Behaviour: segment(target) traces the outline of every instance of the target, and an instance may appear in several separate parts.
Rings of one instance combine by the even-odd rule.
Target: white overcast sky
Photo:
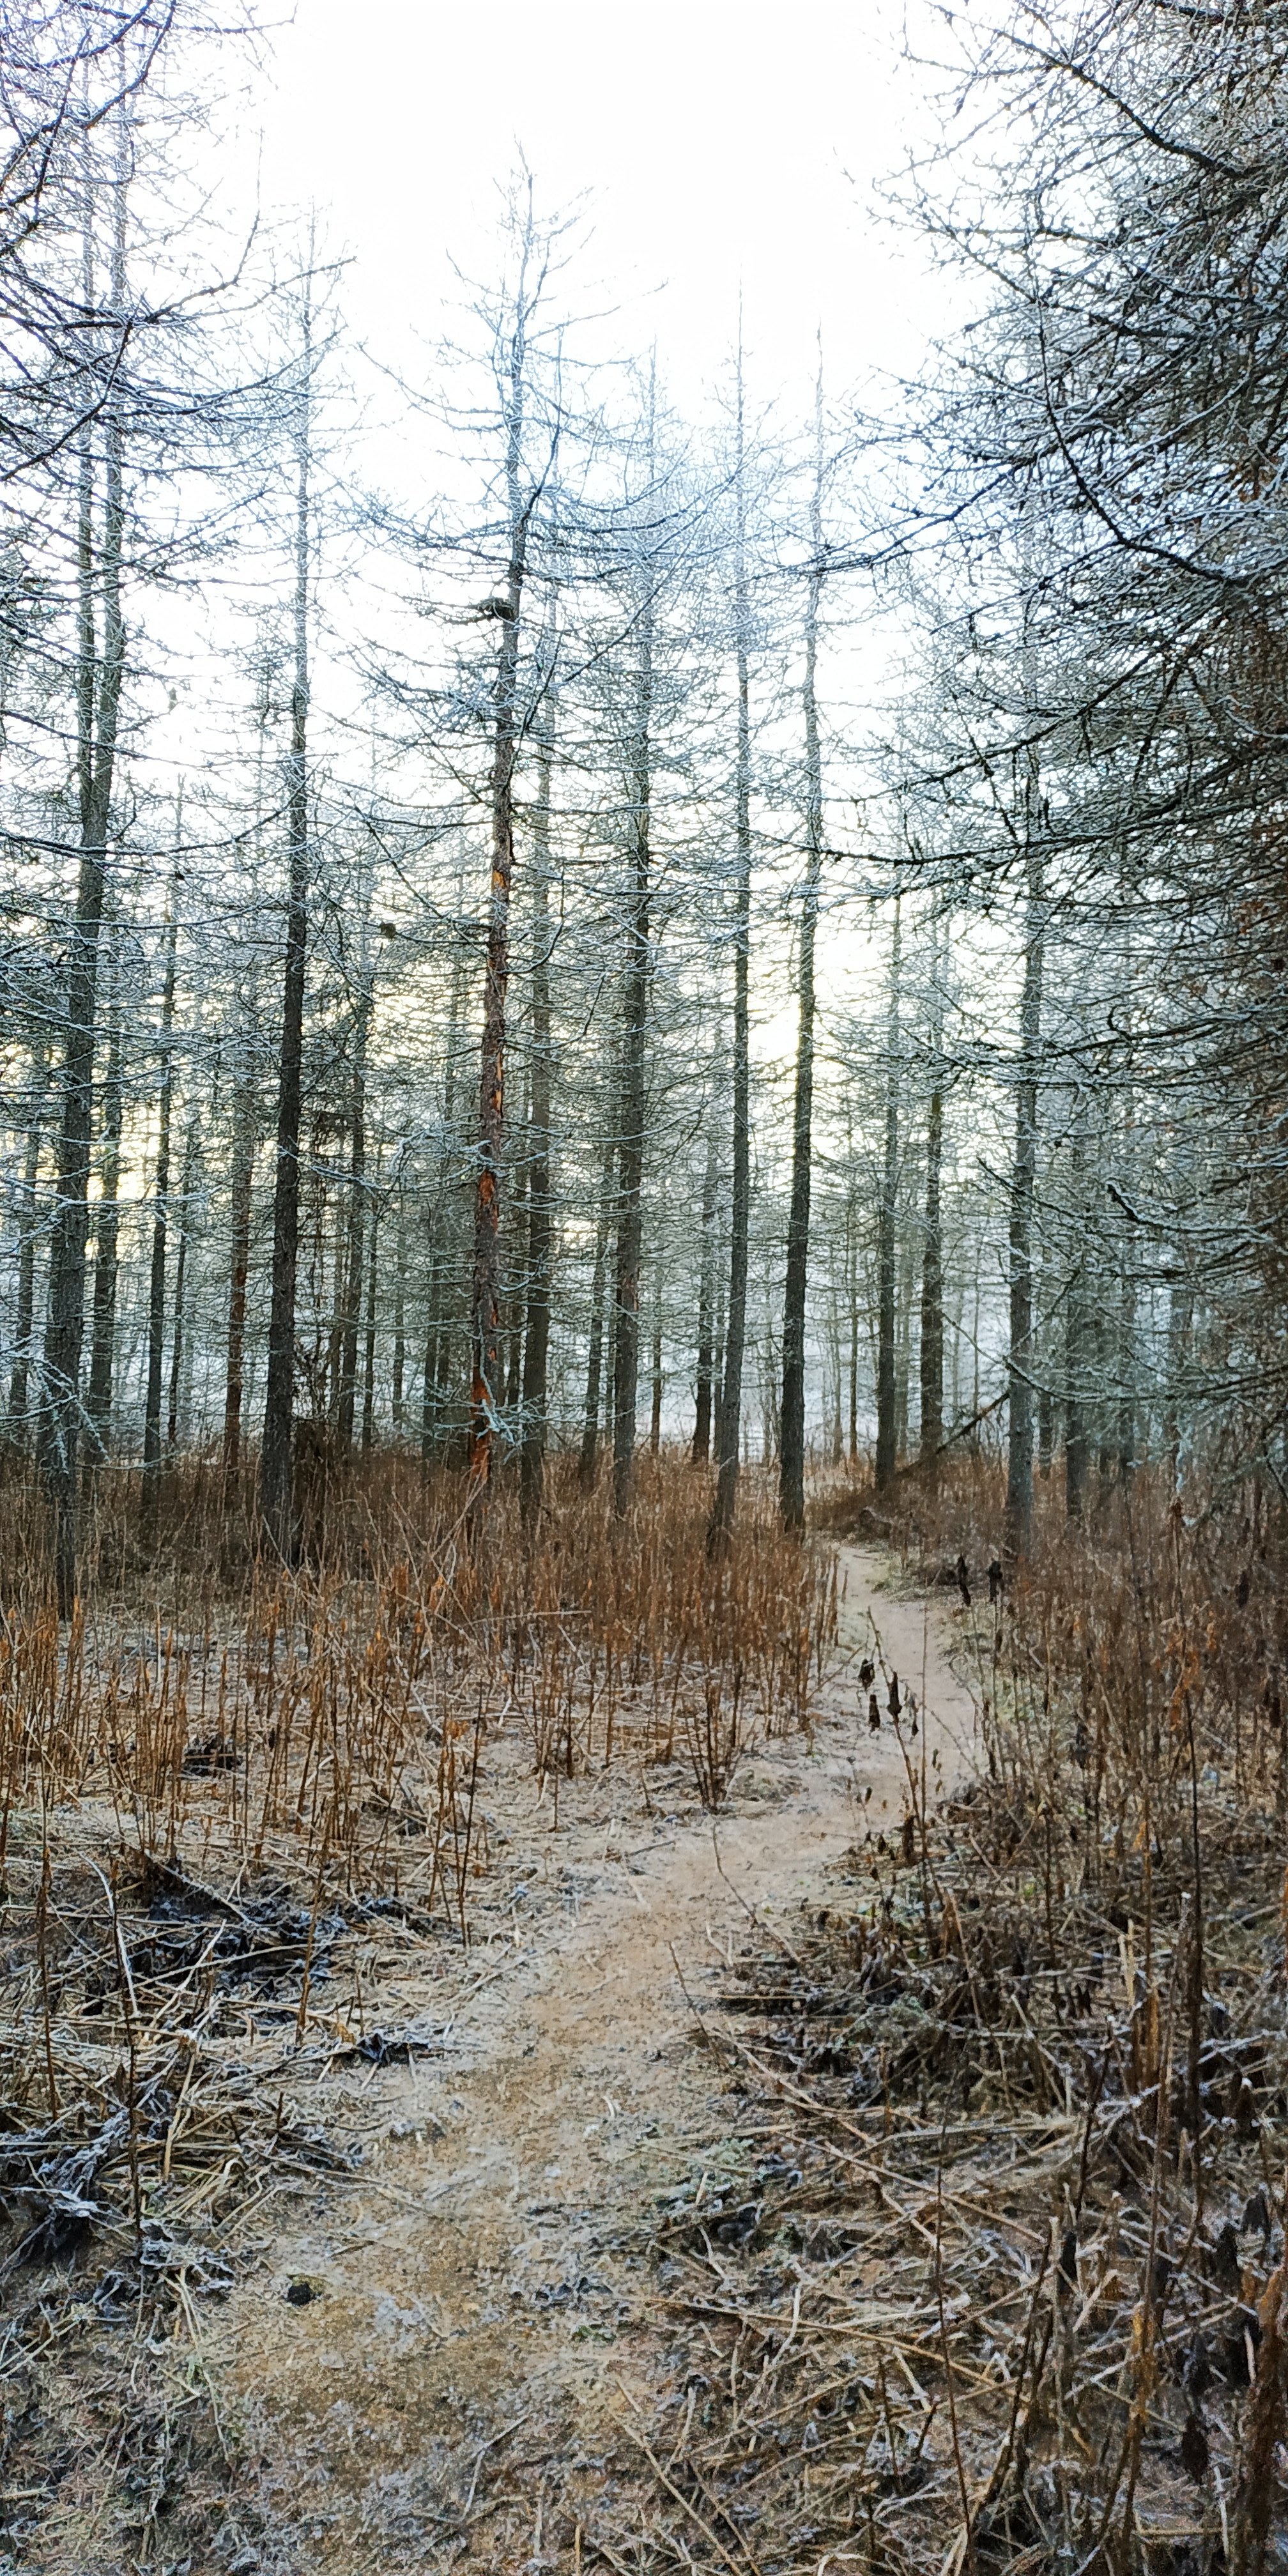
[[[674,400],[692,413],[719,373],[735,336],[740,285],[751,383],[759,400],[782,401],[784,424],[807,411],[813,385],[815,328],[822,324],[829,382],[839,390],[878,370],[914,364],[927,307],[918,254],[872,218],[873,185],[898,162],[903,118],[922,84],[899,68],[901,12],[894,0],[650,1],[542,0],[542,6],[478,0],[297,0],[293,17],[276,32],[268,78],[257,84],[242,146],[262,139],[261,196],[267,214],[317,204],[331,250],[352,255],[342,297],[352,332],[386,363],[414,372],[416,341],[426,355],[459,292],[449,262],[486,277],[497,190],[521,145],[548,209],[588,192],[594,238],[585,271],[618,314],[613,336],[634,350],[656,343]]]

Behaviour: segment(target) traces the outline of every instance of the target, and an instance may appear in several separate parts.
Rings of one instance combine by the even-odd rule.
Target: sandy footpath
[[[750,1936],[749,1905],[772,1927],[803,1900],[826,1898],[828,1869],[866,1832],[897,1828],[908,1801],[905,1759],[888,1714],[874,1733],[858,1668],[879,1635],[882,1661],[917,1702],[918,1733],[904,1738],[933,1795],[969,1767],[974,1707],[946,1657],[951,1612],[940,1602],[900,1598],[884,1559],[842,1548],[839,1654],[819,1698],[813,1749],[798,1739],[754,1749],[715,1828],[688,1795],[665,1814],[666,1789],[608,1774],[559,1827],[515,1766],[491,1925],[440,2023],[445,1998],[432,1982],[403,1979],[398,2014],[438,2033],[433,2053],[348,2076],[344,2108],[365,2153],[353,2185],[271,2204],[273,2233],[209,2342],[213,2383],[235,2398],[261,2459],[262,2507],[292,2570],[367,2571],[447,2567],[462,2555],[463,2535],[485,2563],[506,2509],[506,2460],[540,2493],[541,2460],[579,2448],[588,2470],[609,2445],[631,2389],[646,2403],[660,2364],[654,2340],[639,2329],[640,2227],[660,2194],[696,2172],[706,2145],[730,2130],[716,2063],[690,2040],[712,1978]],[[526,1901],[539,1872],[547,1902],[533,1914]]]

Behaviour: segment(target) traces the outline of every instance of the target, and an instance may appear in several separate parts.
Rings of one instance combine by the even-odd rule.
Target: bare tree
[[[806,863],[799,933],[798,1030],[792,1125],[792,1164],[782,1336],[782,1386],[780,1444],[780,1507],[787,1527],[804,1529],[806,1349],[805,1345],[813,1139],[815,952],[823,842],[823,792],[816,684],[819,615],[824,566],[822,523],[823,469],[822,360],[815,393],[815,468],[810,514],[811,555],[807,577],[805,624],[805,662],[802,695],[805,736]]]

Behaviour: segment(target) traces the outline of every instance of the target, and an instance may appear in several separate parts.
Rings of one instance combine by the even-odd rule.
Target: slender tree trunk
[[[288,893],[279,1069],[268,1354],[259,1480],[259,1514],[263,1541],[286,1564],[294,1560],[293,1436],[296,1303],[300,1196],[300,1138],[309,886],[308,649],[312,355],[311,282],[306,284],[296,436],[296,497],[293,685],[291,703],[291,746],[287,767]]]
[[[442,1382],[441,1361],[446,1332],[439,1314],[443,1293],[443,1267],[438,1240],[442,1219],[441,1211],[436,1202],[430,1213],[426,1295],[426,1325],[422,1385],[420,1450],[423,1467],[428,1465],[440,1446],[440,1390]]]
[[[980,1337],[981,1281],[981,1251],[977,1244],[973,1281],[972,1360],[972,1389],[971,1420],[977,1426],[981,1408]],[[979,1451],[979,1432],[977,1427],[970,1434],[972,1450]]]
[[[638,624],[639,657],[636,681],[635,736],[630,784],[632,849],[622,1014],[622,1064],[617,1173],[618,1223],[614,1309],[613,1402],[613,1507],[620,1518],[627,1511],[632,1493],[638,1393],[640,1275],[642,1240],[642,1194],[646,1100],[646,1034],[650,968],[651,839],[651,739],[654,619],[652,593],[647,591]]]
[[[1138,1430],[1137,1409],[1137,1326],[1138,1292],[1135,1229],[1129,1225],[1119,1228],[1120,1270],[1117,1435],[1117,1474],[1120,1487],[1130,1487],[1136,1471]],[[1124,1176],[1127,1196],[1135,1198],[1135,1115],[1130,1069],[1125,1107]],[[1130,953],[1124,961],[1128,976],[1131,970]]]
[[[349,1207],[347,1190],[339,1189],[332,1212],[333,1246],[331,1269],[330,1324],[327,1343],[326,1378],[326,1416],[329,1424],[338,1432],[345,1331],[348,1266]],[[318,1239],[320,1248],[325,1238],[327,1207],[327,1171],[324,1163],[319,1130],[319,1147],[314,1158],[319,1168],[318,1189],[320,1204]],[[320,1274],[325,1277],[325,1255],[319,1262]]]
[[[240,1467],[242,1418],[245,1382],[244,1356],[253,1193],[256,1111],[256,1091],[253,1072],[247,1065],[238,1078],[234,1111],[230,1211],[231,1241],[222,1458],[226,1502],[231,1499]]]
[[[407,1254],[405,1193],[400,1172],[397,1182],[397,1209],[391,1398],[392,1429],[396,1440],[403,1430],[406,1354],[405,1331]]]
[[[844,1454],[842,1421],[843,1380],[842,1347],[839,1310],[834,1283],[831,1303],[832,1417],[832,1465],[841,1466]]]
[[[368,1251],[363,1382],[360,1440],[362,1455],[369,1455],[373,1447],[378,1305],[378,1250],[380,1226],[377,1209],[373,1204],[368,1225]]]
[[[491,788],[492,857],[481,1057],[479,1127],[472,1294],[472,1376],[469,1463],[474,1501],[483,1497],[492,1473],[497,1412],[502,1398],[499,1259],[501,1186],[505,1128],[506,1011],[509,970],[509,926],[514,854],[513,786],[516,751],[516,701],[519,634],[531,503],[523,505],[520,488],[525,356],[525,289],[521,278],[510,345],[506,418],[509,555],[494,686],[494,725]]]
[[[514,1425],[521,1399],[525,1311],[528,1276],[529,1200],[529,1168],[523,1161],[513,1186],[506,1259],[507,1293],[504,1302],[505,1409],[510,1425]],[[525,1077],[524,1111],[518,1128],[521,1135],[530,1135],[531,1121],[529,1087]]]
[[[584,1490],[592,1489],[595,1481],[603,1372],[604,1321],[615,1172],[615,1139],[611,1135],[605,1143],[601,1194],[592,1282],[582,1436],[579,1459],[579,1483]]]
[[[118,1277],[119,1195],[123,1117],[122,1080],[122,1034],[119,1010],[113,1007],[109,1031],[108,1060],[103,1095],[100,1194],[96,1216],[96,1243],[91,1324],[91,1362],[86,1410],[95,1465],[106,1459],[113,1394]]]
[[[927,1124],[925,1202],[921,1303],[920,1366],[920,1461],[930,1488],[937,1483],[943,1432],[944,1346],[941,1186],[943,1134],[943,1097],[941,1079],[936,1069],[930,1100]]]
[[[878,1221],[877,1267],[878,1275],[877,1430],[875,1477],[877,1494],[886,1495],[893,1489],[897,1465],[897,1364],[896,1345],[897,1229],[900,1129],[901,896],[895,898],[889,994],[888,1045],[882,1185]]]
[[[426,1467],[441,1444],[443,1403],[451,1362],[451,1319],[443,1311],[450,1254],[449,1191],[456,1140],[457,1064],[464,993],[464,959],[459,943],[453,965],[444,1072],[443,1139],[429,1213],[426,1320],[421,1415],[421,1464]],[[458,919],[464,902],[463,886],[458,887]]]
[[[905,1456],[909,1445],[909,1423],[911,1328],[916,1278],[916,1241],[910,1226],[900,1247],[897,1305],[896,1358],[896,1448],[898,1456]]]
[[[727,1272],[722,1268],[717,1270],[715,1331],[713,1350],[712,1430],[714,1447],[713,1452],[717,1465],[721,1456],[725,1337],[725,1305]]]
[[[750,1200],[750,1101],[749,978],[752,850],[750,812],[751,782],[748,645],[749,617],[746,554],[742,355],[739,347],[737,383],[735,598],[737,698],[736,810],[736,881],[734,923],[734,1000],[732,1046],[732,1175],[729,1278],[720,1420],[717,1486],[707,1533],[708,1554],[718,1554],[728,1543],[735,1517],[740,1458]]]
[[[93,419],[81,431],[77,677],[80,838],[78,881],[65,970],[66,1025],[38,1450],[44,1484],[53,1512],[55,1582],[60,1616],[71,1613],[77,1590],[77,1469],[99,940],[103,916],[107,845],[125,657],[121,586],[124,529],[124,450],[120,407],[113,395],[104,413],[104,504],[101,548],[94,547]],[[118,337],[126,327],[125,238],[129,151],[128,118],[123,110],[118,125],[110,302]],[[90,219],[86,212],[86,312],[94,302]],[[102,618],[101,648],[96,633],[96,602]]]
[[[858,1463],[858,1405],[860,1326],[858,1212],[853,1181],[847,1190],[846,1215],[846,1279],[848,1302],[849,1345],[848,1354],[848,1460],[852,1468]]]
[[[1016,1137],[1010,1200],[1009,1265],[1008,1472],[1005,1517],[1005,1543],[1011,1556],[1024,1557],[1031,1546],[1034,1496],[1033,1279],[1032,1240],[1036,1167],[1044,921],[1040,865],[1031,850],[1026,918],[1026,944],[1016,1101]]]
[[[48,1082],[49,1060],[47,1051],[41,1050],[34,1058],[30,1114],[26,1134],[19,1218],[18,1276],[14,1350],[8,1401],[10,1432],[20,1435],[27,1418],[29,1374],[32,1354],[38,1206],[37,1190],[43,1131],[43,1112]]]
[[[661,1425],[664,1386],[663,1371],[663,1343],[660,1278],[658,1279],[653,1324],[651,1362],[650,1453],[655,1459],[660,1453]]]
[[[806,598],[803,704],[806,759],[806,871],[800,929],[798,1034],[793,1112],[793,1151],[782,1334],[782,1392],[780,1418],[780,1506],[785,1526],[796,1531],[804,1528],[805,1400],[805,1341],[812,1168],[812,1116],[815,998],[815,950],[823,840],[822,772],[816,689],[817,640],[823,571],[822,504],[823,451],[821,365],[816,390],[816,455],[811,517],[812,556]]]
[[[143,1511],[145,1531],[149,1541],[154,1534],[161,1458],[161,1413],[173,1087],[173,1027],[175,1004],[177,925],[172,895],[168,910],[165,974],[161,1026],[161,1072],[158,1115],[158,1134],[149,1293],[143,1460]]]
[[[259,1025],[258,973],[251,967],[247,986],[243,989],[240,1051],[234,1087],[230,1182],[230,1256],[222,1458],[225,1509],[232,1503],[240,1470],[245,1381],[245,1347],[255,1153],[258,1141],[258,1090],[255,1067]],[[253,884],[255,899],[259,899],[264,813],[264,773],[267,738],[272,706],[272,670],[265,660],[258,707]]]
[[[359,1329],[363,1297],[367,1216],[366,1193],[366,1064],[373,997],[365,953],[362,962],[363,979],[354,1026],[350,1116],[350,1185],[347,1218],[337,1414],[338,1441],[344,1450],[351,1449],[354,1439]]]
[[[545,688],[538,731],[538,762],[534,836],[531,1110],[529,1133],[527,1306],[523,1364],[520,1493],[522,1518],[531,1523],[541,1506],[547,1437],[548,1369],[553,1241],[551,1148],[552,1081],[550,963],[551,784],[554,743],[554,719],[551,672],[555,636],[548,624],[544,658]]]
[[[715,1371],[714,1316],[716,1275],[719,1148],[717,1095],[714,1087],[707,1111],[707,1139],[701,1210],[695,1421],[691,1454],[696,1463],[706,1463],[710,1452]]]
[[[184,1389],[184,1367],[188,1357],[187,1316],[187,1297],[191,1212],[195,1196],[198,1159],[198,1131],[195,1108],[188,1125],[181,1184],[179,1229],[175,1281],[173,1332],[167,1423],[167,1448],[172,1452],[177,1448]]]

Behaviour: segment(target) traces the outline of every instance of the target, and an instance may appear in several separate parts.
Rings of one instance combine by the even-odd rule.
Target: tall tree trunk
[[[96,1216],[96,1240],[91,1329],[91,1360],[86,1409],[95,1464],[106,1459],[113,1394],[118,1277],[119,1195],[123,1117],[122,1074],[122,1032],[119,1008],[113,1007],[109,1028],[108,1059],[103,1091],[100,1194]]]
[[[263,1541],[286,1564],[294,1560],[293,1436],[296,1304],[300,1194],[300,1138],[309,882],[308,663],[312,353],[311,279],[306,281],[296,431],[296,493],[293,687],[291,701],[291,745],[287,766],[288,892],[279,1067],[268,1352],[259,1482],[259,1515]]]
[[[895,897],[889,992],[886,1090],[882,1184],[878,1220],[877,1268],[878,1272],[877,1431],[875,1471],[876,1491],[883,1496],[893,1489],[897,1465],[897,1367],[896,1344],[897,1229],[900,1131],[901,1039],[901,896]]]
[[[516,754],[518,646],[531,505],[521,501],[521,482],[526,313],[524,276],[521,272],[510,342],[506,412],[506,475],[509,556],[504,597],[496,603],[502,626],[493,690],[494,722],[491,792],[492,857],[481,1052],[479,1127],[472,1291],[472,1375],[469,1458],[472,1495],[477,1503],[486,1491],[494,1462],[496,1417],[503,1396],[500,1324],[500,1198],[505,1128],[506,1008],[509,971],[509,924],[514,855],[513,786]]]
[[[1036,1413],[1036,1466],[1039,1480],[1046,1487],[1050,1483],[1057,1433],[1057,1366],[1055,1354],[1053,1310],[1059,1308],[1060,1300],[1052,1295],[1053,1266],[1048,1254],[1044,1259],[1037,1293],[1039,1308],[1046,1318],[1045,1328],[1034,1344],[1034,1372],[1037,1382],[1035,1397]]]
[[[509,1425],[514,1425],[521,1399],[525,1305],[528,1275],[529,1169],[524,1159],[513,1183],[505,1267],[507,1292],[504,1302],[504,1402]],[[520,1122],[520,1135],[530,1133],[530,1088],[525,1074],[523,1113]]]
[[[77,685],[80,851],[74,915],[69,925],[65,986],[66,1024],[38,1450],[44,1486],[53,1509],[56,1594],[60,1616],[71,1613],[77,1590],[77,1460],[85,1286],[98,953],[104,903],[107,845],[125,657],[121,588],[124,529],[124,451],[121,407],[112,388],[104,412],[104,503],[101,547],[94,544],[93,410],[80,433]],[[110,290],[111,317],[118,343],[127,327],[125,265],[129,124],[124,108],[118,120]],[[91,218],[87,207],[85,222],[85,311],[94,312]],[[96,632],[96,603],[102,614],[101,644]]]
[[[406,1352],[405,1330],[407,1255],[405,1190],[400,1169],[397,1180],[397,1206],[391,1395],[392,1428],[396,1441],[403,1429]]]
[[[1121,1487],[1128,1487],[1134,1479],[1137,1461],[1137,1346],[1138,1286],[1135,1229],[1130,1223],[1119,1228],[1120,1260],[1120,1284],[1118,1330],[1117,1478]],[[1126,1197],[1135,1200],[1136,1178],[1134,1078],[1130,1061],[1127,1066],[1124,1108],[1123,1171]],[[1124,959],[1124,989],[1130,990],[1131,949]]]
[[[230,1257],[226,1344],[222,1463],[225,1508],[232,1502],[240,1470],[245,1382],[245,1345],[255,1156],[258,1142],[259,1109],[255,1062],[259,1027],[258,971],[251,966],[242,992],[240,1049],[234,1084],[230,1180]],[[262,668],[257,718],[254,855],[252,885],[258,903],[263,849],[265,755],[273,701],[273,667],[266,655]]]
[[[551,789],[554,740],[554,711],[552,691],[553,631],[549,622],[543,655],[544,692],[539,719],[537,787],[534,828],[531,1108],[529,1132],[527,1305],[523,1363],[520,1474],[521,1515],[530,1523],[541,1506],[547,1436],[548,1368],[553,1240],[551,1193],[551,1149],[552,1081],[550,963]]]
[[[425,1334],[420,1439],[422,1466],[427,1466],[441,1445],[443,1396],[448,1380],[451,1356],[451,1319],[443,1312],[450,1255],[448,1198],[454,1157],[457,1098],[457,1062],[464,994],[464,955],[458,941],[453,963],[444,1071],[443,1135],[429,1212]],[[463,906],[463,887],[458,887],[458,920]]]
[[[350,1127],[350,1182],[347,1216],[337,1415],[338,1439],[343,1450],[352,1448],[355,1424],[359,1326],[362,1312],[367,1218],[366,1163],[366,1068],[369,1030],[373,1001],[364,935],[361,988],[355,1020],[351,1080]]]
[[[817,640],[823,571],[822,504],[823,453],[821,364],[815,404],[816,451],[811,516],[811,561],[806,598],[803,704],[806,759],[806,871],[800,929],[798,1031],[793,1112],[793,1151],[782,1334],[782,1392],[780,1418],[780,1506],[785,1527],[798,1531],[804,1528],[805,1398],[805,1339],[812,1168],[812,1114],[815,1002],[815,950],[823,840],[822,772],[816,689]]]
[[[1034,1493],[1033,1282],[1032,1238],[1036,1166],[1044,920],[1041,865],[1030,845],[1019,1056],[1017,1071],[1015,1147],[1010,1197],[1009,1246],[1008,1474],[1005,1513],[1005,1541],[1010,1555],[1023,1558],[1031,1547]],[[1029,798],[1035,798],[1035,783],[1030,781]],[[1037,815],[1032,813],[1031,830],[1036,831]]]
[[[939,1454],[943,1439],[944,1333],[941,1192],[943,1133],[943,1095],[941,1074],[936,1066],[932,1085],[927,1123],[920,1346],[920,1462],[931,1489],[938,1480]]]
[[[910,1227],[900,1248],[897,1302],[896,1360],[896,1449],[900,1456],[906,1455],[908,1446],[911,1342],[911,1326],[915,1287],[917,1247],[913,1231]]]
[[[639,657],[636,678],[635,728],[631,776],[631,880],[628,894],[627,945],[622,1011],[622,1058],[617,1177],[618,1227],[614,1307],[613,1402],[613,1500],[617,1516],[625,1515],[631,1499],[637,1416],[644,1131],[646,1112],[646,1032],[650,973],[651,795],[654,611],[652,589],[646,590],[637,627]],[[649,584],[652,575],[646,563],[643,578]]]
[[[25,1145],[19,1219],[18,1277],[14,1349],[8,1401],[8,1415],[11,1433],[20,1436],[27,1419],[29,1376],[32,1350],[38,1202],[37,1189],[43,1130],[43,1115],[50,1061],[44,1048],[33,1058],[33,1080]]]
[[[661,1283],[659,1277],[654,1311],[651,1360],[650,1454],[656,1459],[660,1451],[662,1409],[664,1388],[663,1369],[663,1342],[661,1296]]]
[[[840,1467],[844,1454],[842,1416],[843,1390],[843,1373],[840,1313],[835,1286],[833,1282],[830,1313],[832,1427],[831,1464]]]
[[[707,1111],[707,1139],[701,1213],[697,1359],[692,1457],[697,1464],[707,1462],[711,1443],[713,1388],[715,1371],[714,1312],[718,1240],[716,1227],[719,1167],[718,1095],[714,1087]]]
[[[715,1327],[713,1352],[712,1428],[715,1460],[718,1465],[721,1454],[725,1339],[725,1303],[727,1284],[727,1269],[723,1267],[717,1270]]]
[[[363,1390],[360,1439],[362,1455],[369,1455],[373,1447],[378,1305],[378,1250],[380,1225],[377,1206],[373,1203],[369,1216],[368,1233],[369,1243],[367,1272]]]
[[[603,1370],[603,1335],[615,1173],[615,1139],[610,1135],[605,1143],[600,1204],[592,1282],[582,1436],[579,1459],[579,1483],[585,1491],[593,1487],[596,1473]]]
[[[852,1181],[847,1191],[846,1216],[846,1273],[849,1337],[848,1360],[848,1461],[853,1468],[858,1462],[858,1405],[860,1322],[858,1214],[855,1191]]]
[[[166,958],[161,1025],[161,1071],[158,1112],[158,1137],[150,1272],[143,1458],[143,1512],[145,1533],[149,1540],[154,1535],[161,1459],[161,1414],[173,1088],[173,1026],[175,1005],[177,924],[172,893],[167,909]]]
[[[716,1554],[727,1545],[735,1515],[741,1444],[742,1379],[745,1342],[750,1193],[750,1096],[749,989],[751,882],[751,775],[748,666],[749,606],[747,578],[742,361],[740,344],[737,369],[735,598],[737,703],[736,804],[736,882],[734,916],[734,1000],[732,1046],[732,1173],[728,1302],[720,1415],[717,1486],[707,1533],[708,1554]]]
[[[971,1419],[973,1424],[978,1425],[981,1407],[981,1370],[980,1321],[981,1299],[981,1249],[977,1244],[973,1280],[972,1355],[972,1388]],[[977,1453],[980,1444],[978,1426],[970,1435],[971,1449]]]
[[[226,1502],[231,1499],[240,1467],[242,1417],[245,1383],[244,1363],[256,1126],[256,1089],[253,1070],[248,1063],[238,1074],[233,1123],[230,1222],[231,1237],[222,1458]]]
[[[177,1448],[184,1389],[184,1371],[188,1353],[186,1324],[191,1212],[195,1196],[198,1155],[197,1116],[194,1108],[188,1124],[181,1183],[179,1228],[175,1280],[172,1347],[167,1424],[167,1448],[172,1452]]]

